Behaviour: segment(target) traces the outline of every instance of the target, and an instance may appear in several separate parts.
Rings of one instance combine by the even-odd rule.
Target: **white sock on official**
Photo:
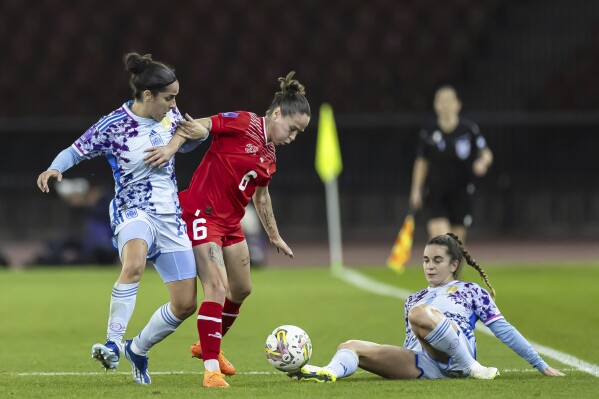
[[[126,328],[134,310],[139,283],[125,284],[121,284],[117,282],[114,285],[111,296],[109,316],[107,330],[107,340],[115,342],[121,347]]]
[[[149,322],[143,329],[139,335],[134,338],[131,347],[134,353],[141,355],[146,355],[149,350],[156,344],[174,332],[178,326],[183,322],[176,317],[175,317],[170,308],[170,302],[160,307],[152,316]]]
[[[323,367],[333,372],[338,378],[342,378],[347,377],[355,373],[358,367],[359,362],[359,358],[356,353],[348,349],[341,349],[336,352],[334,356],[328,365]]]

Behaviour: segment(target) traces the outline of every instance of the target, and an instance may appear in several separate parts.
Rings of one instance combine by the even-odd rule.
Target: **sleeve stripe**
[[[497,314],[490,318],[485,321],[484,324],[487,325],[493,322],[494,321],[505,317],[501,314]]]
[[[79,155],[84,157],[89,158],[87,154],[86,155],[78,145],[76,142],[72,144],[72,148],[74,148],[77,152]]]
[[[127,116],[126,112],[121,112],[123,113],[118,113],[114,115],[110,115],[103,118],[96,124],[96,127],[99,132],[102,132],[111,125],[124,119],[128,117]]]

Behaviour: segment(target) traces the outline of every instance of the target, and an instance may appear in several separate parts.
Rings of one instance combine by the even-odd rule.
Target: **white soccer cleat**
[[[309,365],[305,365],[299,370],[292,372],[285,373],[291,378],[306,381],[312,381],[321,383],[326,382],[336,382],[337,376],[333,372],[327,369],[315,366]]]
[[[469,371],[469,377],[477,379],[487,380],[491,380],[496,378],[500,374],[497,368],[493,367],[486,367],[477,362],[470,366]]]
[[[108,369],[116,370],[119,364],[120,354],[120,349],[118,345],[112,341],[108,341],[104,344],[97,343],[92,346],[92,358],[97,360],[101,363],[105,370],[110,370]]]

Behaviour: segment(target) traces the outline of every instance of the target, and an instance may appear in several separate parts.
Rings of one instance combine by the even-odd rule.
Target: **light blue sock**
[[[141,355],[146,355],[149,350],[156,344],[174,332],[178,326],[183,322],[175,317],[170,308],[170,302],[169,302],[159,308],[153,315],[148,323],[144,328],[139,335],[134,338],[131,347],[134,353]]]
[[[461,343],[457,333],[453,328],[448,318],[444,318],[424,339],[432,345],[436,349],[453,357],[451,363],[456,368],[462,370],[468,369],[476,360],[472,356],[466,346]]]
[[[347,377],[355,373],[358,367],[359,359],[356,353],[348,349],[341,349],[336,352],[334,356],[328,365],[323,367],[333,372],[338,378],[342,378]]]
[[[114,284],[112,291],[107,331],[107,340],[117,343],[117,345],[121,346],[123,337],[125,333],[126,328],[134,310],[139,283],[125,284],[117,283]]]

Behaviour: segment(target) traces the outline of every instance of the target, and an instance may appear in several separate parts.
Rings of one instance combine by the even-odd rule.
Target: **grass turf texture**
[[[495,381],[459,380],[412,381],[391,381],[363,372],[333,384],[298,383],[273,369],[264,358],[263,345],[268,333],[280,324],[295,324],[306,330],[311,337],[314,350],[311,364],[326,365],[340,342],[354,338],[401,345],[404,337],[403,301],[368,293],[334,278],[326,268],[287,269],[266,269],[253,271],[254,292],[243,307],[239,320],[224,340],[223,347],[240,374],[227,379],[232,387],[228,390],[208,390],[201,387],[201,362],[191,358],[188,351],[189,345],[197,339],[194,316],[187,320],[175,333],[153,349],[149,356],[153,385],[140,387],[131,381],[129,363],[123,358],[118,372],[104,373],[90,355],[91,344],[104,341],[110,291],[119,269],[82,267],[0,272],[0,360],[0,397],[177,397],[293,398],[328,397],[452,397],[597,397],[599,378],[563,365],[549,357],[544,359],[553,367],[566,370],[567,377],[562,379],[544,377],[495,338],[477,333],[480,363],[497,366],[503,374]],[[597,311],[599,270],[598,265],[579,264],[567,266],[561,265],[529,266],[525,265],[491,266],[483,265],[498,293],[498,305],[507,319],[529,339],[595,364],[599,364],[599,347],[596,342],[599,315]],[[157,307],[168,300],[166,290],[157,274],[149,267],[140,286],[137,305],[126,338],[137,334]],[[408,267],[402,276],[381,268],[363,268],[361,272],[377,280],[415,291],[426,286],[420,267]],[[463,279],[480,282],[477,274],[465,267]],[[77,375],[20,375],[19,373],[81,373]]]

